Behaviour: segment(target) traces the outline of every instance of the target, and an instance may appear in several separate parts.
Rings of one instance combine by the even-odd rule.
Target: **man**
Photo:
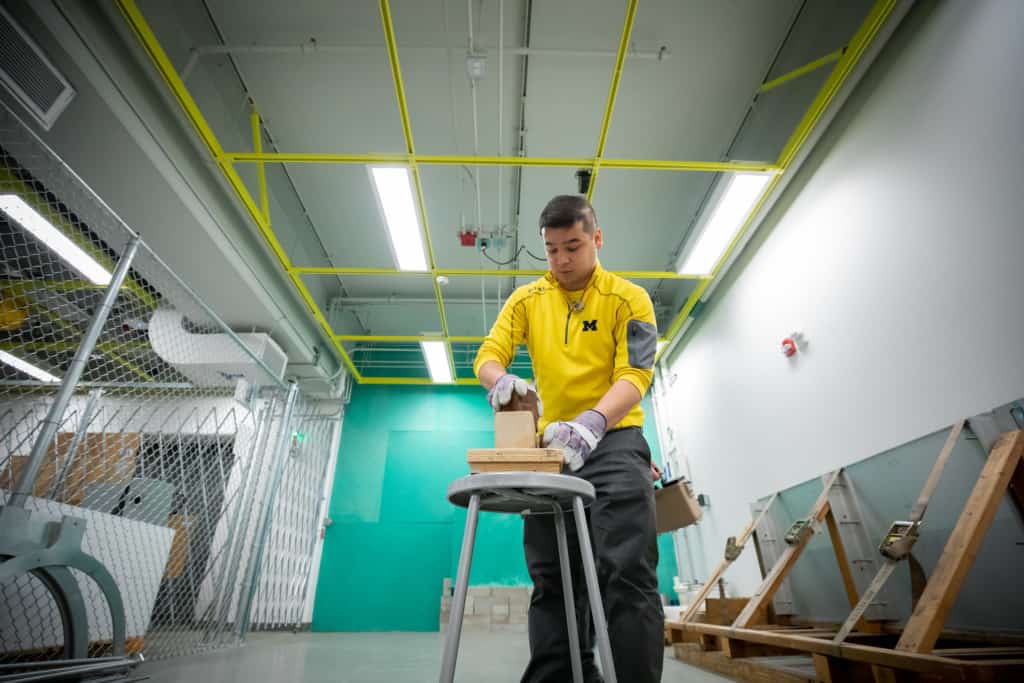
[[[478,353],[473,367],[495,411],[533,389],[522,379],[506,372],[518,345],[525,342],[531,355],[538,391],[544,411],[539,424],[546,447],[562,448],[570,471],[595,485],[596,500],[587,513],[618,681],[633,683],[660,681],[663,661],[663,613],[656,578],[657,553],[650,450],[642,434],[643,410],[638,406],[652,379],[657,333],[652,304],[646,290],[602,269],[596,255],[604,241],[592,207],[583,197],[565,195],[552,198],[541,214],[539,224],[545,243],[550,270],[544,277],[513,292]],[[529,613],[530,662],[522,679],[524,683],[571,681],[571,666],[556,541],[551,516],[528,516],[524,524],[524,551],[534,587]],[[594,638],[574,525],[568,524],[570,552],[585,681],[601,681],[593,653]]]

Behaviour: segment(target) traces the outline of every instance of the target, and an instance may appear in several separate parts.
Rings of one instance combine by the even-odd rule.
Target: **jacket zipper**
[[[567,314],[565,328],[564,343],[567,347],[568,344],[568,335],[569,325],[571,320],[572,308],[570,304],[567,308]]]

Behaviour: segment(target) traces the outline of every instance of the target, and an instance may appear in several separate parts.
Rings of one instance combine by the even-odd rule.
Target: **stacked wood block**
[[[520,471],[560,473],[563,461],[562,451],[557,449],[538,448],[535,413],[529,410],[503,411],[495,414],[495,448],[470,449],[467,453],[467,459],[472,473]]]
[[[527,586],[469,586],[463,621],[463,632],[471,631],[482,632],[514,632],[525,633],[527,629],[527,614],[532,587]],[[445,586],[441,599],[439,626],[442,633],[446,632],[450,618],[452,600],[450,579],[445,579]]]

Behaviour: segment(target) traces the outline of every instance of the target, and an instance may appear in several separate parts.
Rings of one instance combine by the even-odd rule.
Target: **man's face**
[[[556,280],[564,289],[572,291],[582,289],[586,284],[595,267],[597,259],[597,251],[601,248],[603,241],[601,230],[597,228],[592,235],[584,231],[582,220],[568,228],[545,228],[542,233],[545,244],[549,267]]]

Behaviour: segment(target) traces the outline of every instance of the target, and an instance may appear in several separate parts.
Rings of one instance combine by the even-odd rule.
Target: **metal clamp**
[[[814,534],[815,530],[811,520],[806,518],[795,521],[784,536],[785,543],[791,546],[799,545],[804,543]]]
[[[879,552],[885,557],[894,561],[900,561],[909,556],[914,545],[919,537],[920,521],[895,521],[887,532],[879,546]]]
[[[724,555],[726,561],[731,562],[735,561],[741,554],[745,546],[744,544],[736,544],[736,536],[730,536],[727,540]]]

